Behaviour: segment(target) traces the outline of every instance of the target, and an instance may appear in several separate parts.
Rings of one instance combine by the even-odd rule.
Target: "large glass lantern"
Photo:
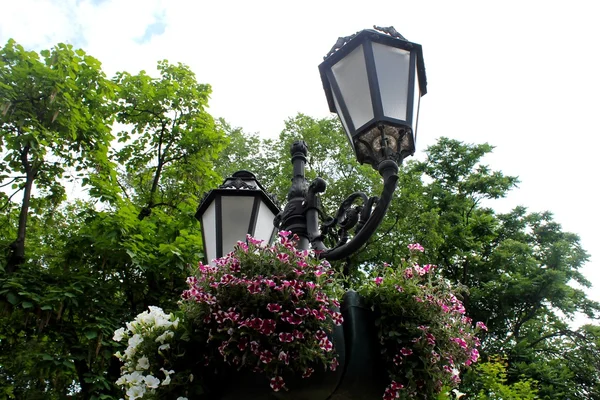
[[[211,190],[202,201],[195,216],[201,222],[206,262],[210,262],[214,259],[225,255],[232,250],[238,241],[245,241],[248,234],[267,243],[272,240],[276,232],[273,221],[280,210],[273,200],[264,190],[253,174],[247,171],[238,171],[228,178],[224,182],[218,189]]]
[[[319,67],[330,110],[337,113],[346,131],[351,144],[360,163],[369,163],[376,169],[380,162],[389,159],[400,163],[404,157],[414,153],[420,97],[426,93],[426,77],[421,45],[406,41],[393,27],[385,28],[374,27],[378,30],[364,30],[352,36],[340,38]]]

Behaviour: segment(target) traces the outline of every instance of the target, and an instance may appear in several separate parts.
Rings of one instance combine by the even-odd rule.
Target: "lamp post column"
[[[305,167],[307,160],[308,149],[305,141],[295,141],[290,148],[291,157],[291,161],[293,165],[293,173],[292,184],[287,196],[287,203],[281,216],[280,229],[290,231],[294,234],[298,235],[299,239],[297,246],[298,250],[304,250],[309,249],[310,245],[307,228],[305,212],[306,208],[306,195],[308,188],[308,184],[305,178]]]

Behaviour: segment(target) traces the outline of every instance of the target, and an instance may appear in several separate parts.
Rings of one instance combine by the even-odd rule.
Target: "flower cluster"
[[[378,313],[379,334],[384,357],[391,382],[383,395],[383,400],[422,398],[434,398],[442,389],[456,387],[460,381],[459,370],[476,362],[479,356],[477,348],[480,344],[478,339],[475,335],[478,330],[488,330],[482,322],[477,322],[474,327],[470,318],[466,316],[464,306],[454,293],[449,283],[436,273],[436,266],[428,264],[421,266],[418,262],[418,257],[424,250],[420,244],[412,244],[408,246],[412,257],[404,264],[395,269],[388,265],[376,271],[374,276],[359,291]]]
[[[163,368],[167,365],[171,350],[171,345],[180,338],[182,329],[180,325],[180,319],[171,314],[165,314],[161,308],[150,306],[149,310],[138,315],[135,320],[126,324],[126,328],[120,328],[115,331],[113,339],[118,342],[127,341],[127,349],[122,353],[117,351],[116,355],[123,363],[121,371],[121,377],[115,382],[124,389],[128,400],[151,398],[158,393],[169,391],[175,370]],[[177,400],[188,400],[184,397],[178,397]]]
[[[342,324],[342,319],[337,298],[342,292],[342,288],[334,277],[334,273],[327,261],[319,261],[310,255],[310,251],[297,250],[295,240],[288,232],[280,232],[280,241],[272,246],[266,246],[251,237],[247,237],[247,242],[238,242],[234,251],[208,265],[200,263],[196,274],[188,278],[189,289],[182,294],[184,311],[195,318],[194,325],[207,333],[205,362],[217,368],[225,366],[237,369],[245,369],[265,374],[270,380],[270,386],[275,392],[286,388],[283,374],[288,371],[308,378],[319,364],[334,371],[338,364],[331,337],[334,326]]]

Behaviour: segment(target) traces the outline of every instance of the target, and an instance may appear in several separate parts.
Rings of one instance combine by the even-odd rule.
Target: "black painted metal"
[[[387,374],[381,359],[381,352],[375,322],[375,316],[373,311],[365,305],[362,299],[357,292],[351,290],[344,295],[342,306],[342,314],[344,318],[344,331],[346,343],[346,364],[343,377],[339,386],[329,400],[360,400],[381,399],[387,383]]]

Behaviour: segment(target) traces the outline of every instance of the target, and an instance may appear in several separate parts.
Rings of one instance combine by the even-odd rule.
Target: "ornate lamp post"
[[[319,194],[326,190],[326,182],[320,178],[308,183],[304,173],[308,151],[304,141],[296,141],[291,147],[293,170],[292,183],[284,210],[280,212],[252,174],[245,171],[237,172],[218,189],[211,191],[199,207],[196,217],[201,221],[208,260],[223,255],[248,233],[267,241],[272,235],[274,222],[275,228],[294,232],[300,239],[296,246],[301,249],[314,248],[319,256],[328,260],[343,259],[355,252],[373,235],[386,213],[397,185],[399,166],[405,157],[414,153],[420,97],[426,93],[426,79],[421,46],[407,41],[392,27],[386,28],[374,27],[376,30],[364,30],[348,37],[340,38],[319,67],[330,110],[338,114],[358,161],[369,164],[381,174],[384,184],[380,197],[369,197],[361,192],[353,193],[343,201],[334,217],[320,219],[321,214]],[[335,345],[341,353],[342,373],[320,383],[318,396],[301,391],[276,395],[280,399],[298,400],[317,398],[336,400],[360,400],[380,398],[385,384],[385,372],[380,361],[380,351],[372,309],[364,305],[356,292],[348,291],[342,300],[343,338],[334,339]],[[325,247],[324,238],[334,232],[337,243],[331,248]],[[271,392],[262,397],[247,397],[259,399],[272,398]]]
[[[292,231],[300,237],[299,249],[313,247],[321,257],[330,260],[343,259],[358,250],[373,235],[386,213],[397,184],[398,166],[405,157],[414,153],[420,97],[426,93],[426,78],[421,45],[405,40],[393,27],[383,28],[374,26],[375,30],[364,30],[348,37],[340,37],[319,67],[330,110],[338,114],[359,162],[369,164],[380,173],[384,181],[384,189],[379,197],[369,197],[361,192],[351,194],[340,206],[336,216],[319,224],[320,206],[319,194],[326,190],[326,182],[319,177],[309,184],[306,180],[304,172],[308,150],[304,141],[295,142],[291,148],[294,175],[284,211],[277,214],[277,208],[253,175],[247,172],[238,172],[218,189],[211,191],[201,204],[196,215],[202,223],[208,261],[223,255],[248,233],[255,235],[258,231],[263,235],[259,239],[269,240],[272,228],[268,223],[271,215],[275,216],[274,224],[279,229]],[[323,238],[334,230],[338,232],[336,244],[330,249],[325,246]],[[236,186],[235,182],[245,182]]]
[[[368,198],[364,193],[354,193],[344,201],[335,217],[319,226],[319,203],[318,194],[325,191],[326,183],[320,178],[308,184],[304,177],[307,149],[303,142],[297,142],[292,147],[292,161],[294,165],[294,176],[286,207],[281,216],[280,228],[294,232],[301,238],[300,247],[305,249],[308,242],[322,257],[331,260],[343,259],[359,249],[374,233],[385,215],[396,187],[398,166],[405,157],[414,153],[419,103],[420,97],[426,93],[426,78],[421,46],[407,41],[392,27],[386,28],[374,27],[378,30],[364,30],[352,36],[340,38],[319,67],[325,91],[331,111],[337,112],[359,162],[369,164],[382,175],[384,186],[381,196]],[[338,243],[330,249],[323,244],[323,237],[337,225],[340,233]],[[357,201],[362,204],[352,206]],[[351,231],[355,235],[350,239]]]

